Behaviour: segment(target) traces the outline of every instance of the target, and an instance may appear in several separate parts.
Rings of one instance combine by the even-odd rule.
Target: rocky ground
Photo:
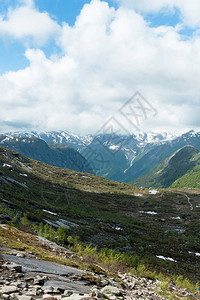
[[[113,300],[125,300],[144,299],[148,300],[171,299],[200,299],[197,294],[191,294],[185,289],[180,289],[171,283],[167,286],[166,295],[164,296],[164,292],[163,283],[138,277],[128,274],[119,274],[114,279],[104,275],[88,272],[74,268],[65,266],[50,262],[41,261],[34,257],[29,253],[22,252],[5,249],[0,258],[0,299],[27,300],[43,299],[50,300],[65,300],[94,299],[103,298]],[[170,298],[166,296],[169,292],[175,296]],[[163,296],[159,295],[161,291]]]

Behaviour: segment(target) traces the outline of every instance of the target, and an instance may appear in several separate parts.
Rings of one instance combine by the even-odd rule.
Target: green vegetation
[[[194,168],[194,169],[178,179],[173,183],[171,187],[174,188],[186,188],[184,187],[198,189],[200,188],[200,167],[199,165],[195,167]]]
[[[61,264],[71,266],[87,269],[88,267],[87,265],[81,262],[77,261],[67,258],[64,256],[53,252],[51,247],[39,241],[38,242],[37,236],[20,230],[15,228],[11,226],[8,226],[8,229],[4,230],[4,229],[0,227],[0,244],[2,244],[6,245],[6,247],[33,254],[40,259],[50,261],[56,262]]]
[[[149,195],[147,190],[136,188],[128,184],[114,182],[107,179],[92,175],[46,165],[40,162],[29,159],[7,149],[0,148],[0,194],[0,201],[1,205],[0,218],[10,216],[6,222],[33,234],[39,232],[39,235],[46,237],[62,244],[69,244],[67,236],[79,236],[80,242],[87,246],[91,244],[92,249],[96,247],[97,253],[109,249],[126,257],[128,267],[138,270],[136,263],[139,259],[141,265],[145,265],[145,269],[153,273],[161,270],[164,275],[169,276],[174,274],[183,275],[193,281],[199,280],[200,272],[198,265],[198,258],[188,252],[199,252],[200,239],[199,234],[199,193],[191,192],[190,197],[194,208],[192,212],[184,191],[161,190],[157,195]],[[155,257],[159,255],[172,258],[178,263],[163,260]],[[62,222],[58,224],[69,224],[69,231],[58,227],[57,220]],[[126,265],[123,260],[122,266]]]
[[[7,229],[0,228],[0,244],[4,244],[8,247],[36,255],[40,259],[51,261],[71,266],[82,268],[89,271],[93,271],[104,274],[116,276],[118,272],[128,272],[134,275],[148,278],[149,279],[154,280],[158,279],[161,283],[160,287],[162,291],[157,291],[163,296],[172,296],[172,294],[169,290],[169,286],[172,282],[181,288],[186,288],[191,292],[197,292],[200,282],[193,283],[188,279],[182,276],[168,275],[167,276],[161,273],[157,273],[149,268],[148,261],[141,257],[135,254],[131,255],[119,252],[112,249],[104,249],[98,250],[97,247],[92,247],[91,244],[86,244],[80,241],[79,237],[74,237],[68,236],[65,240],[65,244],[67,244],[70,250],[77,254],[71,258],[66,258],[62,251],[57,251],[56,254],[52,247],[38,241],[37,236],[18,230],[9,225]],[[44,236],[45,232],[44,227],[49,228],[48,233],[51,232],[52,228],[45,225],[39,224],[38,231],[42,228]],[[59,228],[52,239],[55,240],[55,236],[59,233],[63,236],[63,229]],[[28,226],[30,225],[28,220]]]
[[[66,243],[68,235],[69,235],[68,232],[68,231],[65,227],[61,226],[60,225],[57,231],[56,230],[55,238],[58,243],[64,245]]]
[[[29,229],[30,225],[30,221],[29,223],[26,213],[21,219],[21,223],[26,229],[28,227]]]
[[[0,141],[4,140],[3,145],[7,148],[18,152],[27,157],[35,159],[51,165],[64,168],[68,168],[74,170],[91,173],[94,173],[91,167],[87,161],[79,152],[72,148],[66,145],[50,144],[48,145],[45,141],[35,137],[30,137],[18,135],[13,135],[12,138],[8,138],[4,135],[0,135]]]
[[[157,272],[150,270],[148,266],[148,262],[144,259],[135,254],[131,255],[125,253],[121,253],[111,249],[103,249],[99,252],[96,247],[94,247],[81,243],[78,237],[73,238],[68,236],[68,241],[70,245],[70,249],[76,253],[77,253],[79,257],[82,257],[84,261],[90,264],[96,265],[101,267],[105,271],[115,273],[126,271],[138,276],[145,277],[152,280],[156,280],[157,279],[162,282],[161,287],[162,292],[160,293],[162,296],[166,295],[170,297],[172,294],[169,290],[169,283],[174,282],[179,288],[186,288],[192,292],[198,292],[200,282],[193,283],[182,275],[178,276],[169,276],[163,275],[160,271],[159,275]]]
[[[68,230],[62,226],[58,226],[60,227],[55,231],[52,226],[47,223],[45,225],[42,223],[41,222],[38,229],[38,233],[40,237],[41,236],[45,238],[58,243],[59,244],[64,245],[67,243],[67,239],[69,234],[68,235]]]
[[[193,172],[197,166],[199,167],[200,161],[200,156],[198,150],[191,146],[186,146],[181,149],[177,151],[171,156],[158,165],[152,172],[133,181],[132,182],[133,185],[146,187],[163,188],[167,188],[171,186],[174,187],[185,187],[177,183],[180,181],[183,175],[185,179],[185,186],[188,187],[190,182],[186,180],[190,178],[190,172]]]

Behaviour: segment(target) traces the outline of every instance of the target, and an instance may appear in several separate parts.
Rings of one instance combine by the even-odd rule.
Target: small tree
[[[29,228],[30,227],[30,223],[28,219],[26,214],[25,213],[21,219],[21,223],[24,227],[28,227]]]
[[[57,241],[62,244],[66,244],[65,243],[67,240],[68,235],[68,231],[65,227],[61,226],[60,226],[56,232],[56,235],[55,236]]]
[[[19,221],[19,217],[18,213],[12,218],[11,222],[14,224],[18,223]]]
[[[38,235],[40,236],[44,236],[44,224],[41,222],[39,226]]]
[[[49,233],[49,239],[52,241],[56,240],[55,239],[55,233],[53,228],[50,224]]]
[[[44,236],[45,238],[50,240],[54,240],[54,230],[52,226],[47,223],[44,225]]]

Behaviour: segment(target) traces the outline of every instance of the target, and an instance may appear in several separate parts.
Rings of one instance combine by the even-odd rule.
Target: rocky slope
[[[52,300],[71,300],[96,299],[125,300],[144,299],[149,300],[172,299],[199,299],[198,293],[189,291],[185,288],[181,288],[172,282],[165,282],[157,280],[152,280],[139,276],[124,272],[118,272],[112,275],[100,268],[98,271],[88,271],[84,269],[66,266],[53,262],[41,260],[37,255],[30,251],[25,250],[21,251],[2,247],[0,257],[1,266],[0,273],[0,299],[27,300],[45,299]],[[74,263],[81,259],[84,263],[84,258],[79,257],[65,248],[57,245],[49,246],[47,241],[41,245],[52,254],[52,261],[55,254],[61,259],[68,257]],[[4,231],[17,230],[6,225],[1,225]],[[29,236],[30,244],[37,238]]]

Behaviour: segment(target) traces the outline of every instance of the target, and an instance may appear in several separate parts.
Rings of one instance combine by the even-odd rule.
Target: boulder
[[[61,299],[63,300],[81,300],[87,298],[89,298],[89,295],[87,294],[82,295],[74,293],[75,294],[73,294],[69,297],[65,297]]]
[[[45,280],[44,279],[44,278],[38,276],[38,278],[37,276],[34,280],[34,285],[44,285]]]
[[[119,296],[122,295],[122,290],[120,288],[113,286],[109,285],[101,289],[101,293],[104,295],[108,296],[109,295]]]
[[[24,258],[26,256],[22,253],[17,253],[16,256],[22,258]]]
[[[11,264],[6,264],[6,266],[7,268],[16,272],[20,272],[18,273],[22,272],[22,266],[15,263],[9,263]]]
[[[93,288],[91,291],[91,296],[97,298],[104,298],[104,296],[97,288]]]
[[[22,295],[20,296],[18,296],[18,300],[34,300],[32,296]]]
[[[14,286],[4,286],[4,287],[0,289],[0,293],[3,294],[9,294],[13,293],[18,292],[18,288],[17,287],[13,285]]]
[[[68,297],[72,295],[73,293],[73,292],[69,290],[65,290],[63,294],[64,296]]]
[[[43,300],[44,299],[48,300],[46,299],[51,300],[52,299],[53,300],[57,299],[58,300],[65,299],[60,297],[62,296],[60,295],[56,295],[44,294],[43,296]]]
[[[28,287],[27,283],[26,283],[22,281],[15,281],[17,282],[13,282],[13,286],[14,285],[19,288],[27,288]]]

